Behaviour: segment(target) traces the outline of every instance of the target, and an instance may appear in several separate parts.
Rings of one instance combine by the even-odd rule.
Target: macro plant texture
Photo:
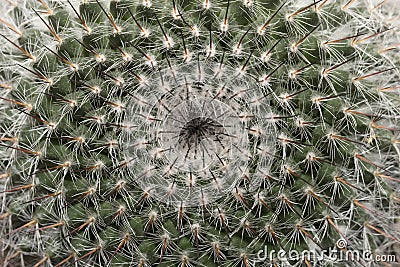
[[[287,260],[276,257],[259,260],[259,250],[320,251],[335,247],[339,239],[347,244],[341,250],[369,251],[375,255],[390,255],[399,250],[400,160],[399,34],[396,8],[390,8],[390,1],[344,0],[294,1],[266,0],[2,0],[0,22],[0,249],[0,266],[139,266],[207,266],[391,266],[396,263],[376,263],[357,258],[339,262],[328,258]]]

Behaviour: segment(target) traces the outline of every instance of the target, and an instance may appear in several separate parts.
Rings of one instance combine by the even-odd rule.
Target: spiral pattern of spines
[[[393,253],[400,240],[395,229],[399,202],[399,140],[398,48],[397,29],[390,27],[384,3],[356,1],[240,1],[127,1],[13,1],[5,3],[5,17],[2,21],[1,80],[1,154],[3,171],[0,175],[2,202],[0,217],[3,223],[0,233],[3,241],[5,265],[21,263],[30,266],[66,266],[70,264],[97,266],[256,266],[258,251],[266,246],[271,249],[321,249],[334,246],[337,239],[344,238],[351,249],[366,249],[378,253]],[[223,185],[224,172],[211,172],[217,176],[191,180],[192,171],[175,169],[171,159],[154,163],[153,159],[163,151],[146,137],[163,129],[157,121],[166,122],[165,114],[180,101],[184,102],[186,86],[191,88],[194,101],[203,97],[239,110],[231,121],[242,127],[241,137],[250,140],[244,147],[235,147],[235,153],[224,158],[214,157],[218,170],[233,170],[232,180]],[[220,194],[205,192],[202,187],[208,178]],[[178,183],[195,201],[184,200],[175,188]],[[264,265],[285,264],[277,259],[269,259]],[[221,122],[215,120],[199,132],[212,128]],[[306,260],[300,259],[289,264],[311,264]],[[170,95],[173,102],[161,98],[163,94]],[[161,138],[157,143],[162,147],[168,144]],[[142,179],[144,175],[158,177],[150,180]],[[154,190],[161,184],[166,191]]]

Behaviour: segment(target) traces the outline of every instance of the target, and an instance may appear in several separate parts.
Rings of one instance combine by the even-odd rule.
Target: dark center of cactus
[[[227,134],[224,129],[223,125],[211,118],[203,117],[199,117],[190,120],[184,125],[180,131],[178,139],[179,149],[185,153],[185,157],[191,156],[195,158],[199,158],[206,153],[208,154],[216,152],[213,147],[219,146],[224,147],[224,138]]]
[[[188,100],[184,101],[172,99],[170,101],[170,106],[175,105],[167,114],[162,113],[157,117],[164,117],[162,134],[158,136],[161,147],[167,150],[166,156],[174,169],[197,171],[203,170],[210,166],[218,163],[218,159],[217,155],[230,159],[229,154],[233,136],[237,136],[241,129],[241,125],[234,122],[235,112],[226,104],[215,99],[200,97],[196,95],[192,95]]]

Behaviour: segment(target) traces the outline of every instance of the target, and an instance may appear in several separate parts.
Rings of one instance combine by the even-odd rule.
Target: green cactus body
[[[398,29],[386,1],[348,1],[174,0],[170,1],[106,0],[9,0],[2,1],[0,71],[0,201],[0,266],[188,266],[382,266],[366,259],[341,261],[328,258],[287,258],[289,251],[323,251],[343,245],[342,250],[369,251],[374,255],[392,255],[399,247],[400,117]],[[285,252],[263,258],[264,250]]]

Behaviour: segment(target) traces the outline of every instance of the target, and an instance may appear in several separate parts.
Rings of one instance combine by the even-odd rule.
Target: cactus
[[[0,84],[1,90],[0,171],[0,263],[5,266],[306,266],[364,266],[378,264],[365,259],[341,261],[331,259],[283,258],[275,255],[260,260],[260,251],[322,251],[332,247],[342,251],[369,251],[374,255],[392,255],[399,246],[400,163],[399,43],[395,17],[387,6],[389,1],[211,0],[198,1],[192,0],[81,0],[7,0],[2,2]],[[338,248],[337,240],[346,243]]]

